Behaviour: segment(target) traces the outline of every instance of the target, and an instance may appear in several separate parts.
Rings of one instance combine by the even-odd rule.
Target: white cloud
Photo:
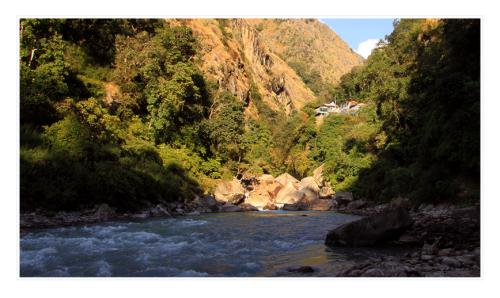
[[[366,59],[371,53],[373,49],[377,47],[377,43],[379,42],[379,39],[369,39],[359,43],[357,50],[355,51]]]

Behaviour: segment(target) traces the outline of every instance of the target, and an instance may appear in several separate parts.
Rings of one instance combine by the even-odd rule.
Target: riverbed
[[[399,253],[393,249],[369,249],[329,248],[324,245],[324,240],[328,231],[340,225],[358,219],[358,216],[327,212],[306,211],[302,212],[266,211],[260,212],[217,213],[173,218],[157,218],[138,221],[119,221],[90,225],[47,229],[27,232],[21,236],[20,247],[20,276],[25,277],[59,276],[78,277],[104,277],[108,276],[123,277],[208,277],[299,276],[332,276],[358,261],[382,255],[393,255]],[[294,272],[293,268],[310,265],[315,272],[302,273]]]

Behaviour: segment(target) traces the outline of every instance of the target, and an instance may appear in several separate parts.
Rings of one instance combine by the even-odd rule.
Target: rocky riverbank
[[[389,245],[407,248],[408,252],[399,257],[389,257],[371,258],[358,263],[340,273],[339,276],[354,277],[358,276],[369,277],[480,277],[480,214],[479,205],[472,207],[462,208],[451,205],[426,205],[410,210],[409,215],[413,223],[395,239],[389,242]],[[372,214],[368,218],[384,213],[391,206],[381,205],[376,207],[370,207],[356,213]],[[333,250],[336,244],[332,244]]]
[[[193,199],[180,202],[167,202],[149,206],[137,212],[131,213],[121,213],[106,204],[98,205],[93,208],[76,212],[60,212],[52,213],[39,210],[35,212],[21,214],[20,222],[21,232],[30,229],[97,223],[112,220],[135,220],[153,217],[171,217],[219,212],[238,212],[281,209],[291,211],[313,210],[318,211],[331,211],[364,216],[360,220],[338,228],[327,235],[325,244],[333,249],[339,246],[371,246],[381,244],[407,249],[407,253],[399,256],[372,258],[356,263],[352,267],[340,272],[340,276],[480,276],[480,214],[479,205],[463,208],[452,205],[429,205],[411,206],[407,200],[399,198],[388,204],[378,204],[360,199],[355,200],[352,194],[347,192],[335,192],[322,178],[322,166],[314,171],[314,175],[299,180],[286,173],[275,178],[270,175],[244,178],[240,180],[221,181],[212,195],[198,196]]]
[[[136,212],[119,212],[115,209],[105,204],[98,205],[93,208],[77,211],[68,212],[64,211],[54,212],[39,210],[32,212],[20,214],[20,224],[21,232],[30,229],[48,228],[86,224],[90,224],[114,220],[138,220],[153,217],[173,217],[189,215],[200,215],[201,213],[228,212],[257,211],[257,208],[244,204],[237,206],[230,203],[220,202],[216,200],[211,196],[198,196],[194,200],[183,202],[177,202],[163,203],[149,206]]]
[[[334,193],[331,187],[322,180],[322,166],[314,171],[314,177],[306,177],[300,181],[286,173],[275,178],[270,175],[262,175],[258,177],[247,177],[239,180],[234,178],[230,181],[221,181],[217,186],[213,195],[196,196],[194,199],[176,202],[165,202],[154,205],[150,205],[141,210],[134,212],[120,212],[104,203],[85,210],[67,212],[63,211],[53,212],[41,210],[25,213],[21,213],[20,218],[21,231],[28,229],[46,228],[96,223],[111,220],[130,220],[143,219],[151,217],[167,216],[199,215],[203,213],[224,212],[239,212],[282,209],[287,210],[309,210],[326,211],[334,209]]]

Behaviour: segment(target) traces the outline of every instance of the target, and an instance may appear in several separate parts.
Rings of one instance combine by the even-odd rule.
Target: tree
[[[243,112],[244,108],[243,104],[236,99],[233,95],[227,92],[223,92],[220,96],[220,98],[216,100],[219,104],[216,108],[211,118],[206,121],[206,127],[211,144],[213,152],[222,159],[223,162],[232,161],[237,163],[241,162],[246,150],[243,140],[244,128],[245,121]]]
[[[152,37],[146,32],[140,33],[133,37],[122,37],[117,39],[117,47],[115,79],[120,85],[123,93],[122,103],[131,107],[134,111],[146,116],[149,128],[153,131],[158,142],[172,141],[182,126],[190,124],[202,119],[206,114],[210,103],[203,76],[193,61],[195,52],[196,41],[191,31],[185,27],[165,27],[157,30],[156,34]]]

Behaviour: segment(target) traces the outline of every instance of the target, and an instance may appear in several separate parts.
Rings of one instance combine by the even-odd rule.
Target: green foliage
[[[123,93],[123,97],[120,101],[137,113],[143,115],[147,113],[148,125],[153,131],[157,142],[171,142],[182,126],[198,122],[205,116],[209,102],[208,94],[202,74],[193,62],[196,45],[196,41],[190,29],[183,27],[165,27],[157,30],[156,34],[152,36],[145,32],[140,33],[133,37],[118,37],[117,42],[117,53],[115,63],[116,67],[114,77],[119,84]]]
[[[213,109],[211,118],[206,121],[206,128],[208,136],[211,142],[212,150],[224,163],[230,160],[238,162],[242,160],[245,150],[243,142],[244,124],[243,104],[237,100],[234,96],[224,91],[217,100],[214,101],[218,103]]]
[[[446,200],[461,201],[464,193],[479,194],[479,150],[480,146],[479,111],[480,104],[479,87],[479,35],[479,21],[474,19],[460,20],[423,20],[413,19],[397,21],[394,31],[383,46],[375,50],[362,68],[357,69],[342,78],[338,94],[367,98],[377,105],[377,115],[383,123],[382,130],[373,141],[379,157],[372,167],[362,171],[356,186],[361,196],[382,200],[388,200],[397,196],[407,196],[416,201],[439,201]]]
[[[196,194],[213,189],[216,180],[242,174],[259,175],[265,173],[276,175],[287,172],[299,178],[310,175],[313,169],[324,162],[326,178],[336,190],[351,190],[358,197],[381,200],[404,196],[417,200],[435,201],[456,198],[462,202],[473,202],[479,196],[479,20],[402,20],[396,23],[394,32],[373,52],[364,65],[344,76],[335,88],[321,83],[319,73],[300,62],[291,65],[318,96],[318,103],[332,98],[343,99],[354,98],[368,104],[353,115],[330,115],[317,125],[313,103],[289,115],[272,109],[263,101],[257,85],[251,84],[250,99],[259,114],[255,119],[244,116],[245,104],[227,92],[220,92],[214,84],[207,84],[195,60],[199,46],[191,30],[184,26],[172,26],[160,20],[94,19],[22,19],[20,32],[21,184],[21,209],[73,210],[105,202],[122,210],[136,210],[150,203],[191,199]],[[118,90],[110,99],[106,91],[110,86]],[[225,20],[219,20],[221,29],[227,36]]]
[[[348,115],[330,115],[324,121],[313,144],[312,157],[319,163],[325,163],[325,172],[332,186],[338,190],[356,190],[355,185],[359,174],[361,170],[369,168],[372,164],[376,157],[374,153],[374,145],[372,141],[376,136],[380,128],[380,122],[376,119],[374,110],[371,105],[359,111],[361,112],[354,116]]]
[[[271,160],[271,164],[273,168],[272,173],[276,175],[286,172],[300,178],[305,176],[312,169],[313,163],[308,157],[310,144],[313,140],[316,134],[314,118],[309,116],[303,112],[296,112],[289,116],[287,121],[275,124],[272,136],[269,152]]]
[[[334,88],[333,84],[329,84],[324,82],[318,70],[312,68],[302,61],[290,61],[288,64],[291,66],[303,81],[316,95],[321,100],[326,100],[331,98]]]
[[[208,141],[202,134],[202,120],[206,118],[210,101],[203,77],[193,61],[197,45],[191,31],[185,27],[159,27],[160,20],[50,20],[25,19],[21,21],[21,110],[22,118],[21,141],[21,209],[26,210],[41,208],[52,210],[85,208],[100,203],[107,203],[123,211],[134,210],[155,202],[188,199],[201,192],[200,183],[206,188],[213,186],[212,180],[220,178],[225,172],[219,160],[211,157]],[[112,78],[121,88],[111,102],[104,101],[105,87]]]
[[[285,120],[285,116],[283,112],[272,110],[267,104],[263,102],[262,97],[259,91],[257,86],[253,83],[250,88],[250,96],[257,109],[258,112],[263,122],[270,127],[274,126],[274,124],[278,123]]]
[[[22,40],[20,44],[27,44],[33,48],[23,48],[21,52],[20,87],[21,121],[23,123],[47,124],[56,119],[57,116],[52,105],[54,102],[61,99],[69,93],[69,88],[66,81],[69,74],[67,65],[64,61],[64,43],[62,39],[59,35],[55,35],[48,38],[44,38],[40,40],[30,42]],[[26,35],[22,39],[28,39]]]
[[[246,124],[245,131],[242,138],[244,146],[246,150],[244,161],[247,165],[247,173],[257,175],[270,172],[270,166],[271,160],[268,152],[271,144],[271,132],[264,123],[253,120],[248,120]]]

